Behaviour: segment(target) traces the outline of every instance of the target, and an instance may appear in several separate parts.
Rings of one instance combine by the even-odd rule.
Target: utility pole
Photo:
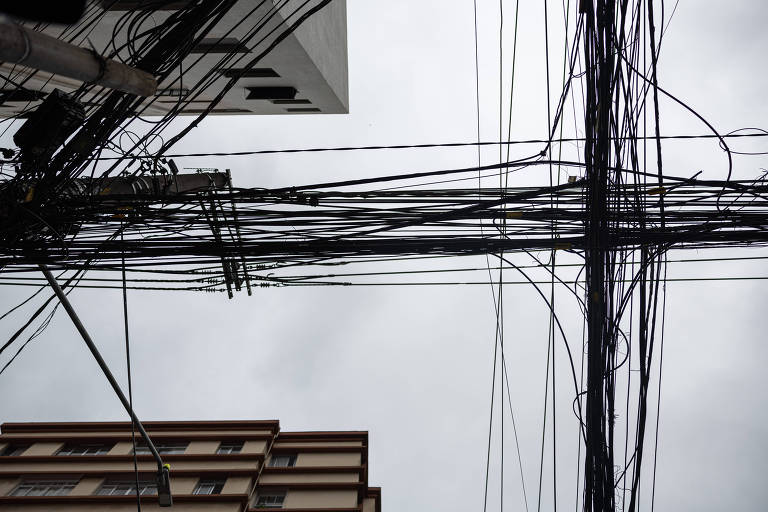
[[[58,39],[15,23],[6,17],[0,17],[0,60],[15,63],[59,75],[144,97],[155,95],[157,83],[154,77],[148,73],[113,60],[104,59],[95,52],[67,43]]]
[[[587,386],[586,395],[585,484],[584,507],[587,512],[613,512],[615,508],[613,472],[613,457],[611,445],[613,423],[612,418],[606,416],[606,369],[610,363],[609,359],[610,333],[607,327],[609,312],[607,306],[606,272],[608,265],[608,176],[611,157],[610,117],[612,104],[612,79],[614,60],[612,52],[614,23],[614,0],[597,0],[594,10],[591,1],[582,1],[581,10],[586,17],[584,37],[584,55],[586,67],[587,99],[585,121],[586,144],[584,152],[586,168],[585,216],[587,319]]]
[[[39,267],[70,318],[91,352],[111,386],[136,426],[157,463],[157,485],[159,502],[160,506],[167,507],[172,506],[172,497],[170,488],[169,465],[164,464],[160,455],[133,409],[97,348],[56,279],[46,265],[40,263]]]

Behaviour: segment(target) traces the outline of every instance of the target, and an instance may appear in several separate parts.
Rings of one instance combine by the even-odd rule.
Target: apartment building
[[[150,422],[143,423],[164,462],[170,465],[173,508],[179,511],[263,512],[281,509],[290,512],[381,512],[381,489],[368,486],[368,433],[360,431],[316,432],[281,432],[278,420],[254,421]],[[130,422],[101,422],[97,423],[4,423],[0,427],[0,511],[47,512],[128,511],[137,509],[137,490],[143,511],[160,510],[155,479],[157,468],[155,460],[137,434],[136,458],[139,472],[134,471],[134,454]]]
[[[180,66],[161,81],[155,97],[146,99],[141,116],[158,116],[173,111],[180,115],[198,115],[208,106],[231,78],[238,77],[236,86],[226,93],[211,115],[333,114],[348,113],[348,80],[346,0],[335,0],[311,16],[276,46],[252,69],[244,69],[247,63],[266,49],[279,33],[294,22],[307,9],[303,0],[239,0],[223,14],[210,32],[192,47]],[[77,46],[94,49],[106,56],[117,50],[118,59],[128,59],[131,48],[142,44],[141,33],[159,25],[180,8],[191,4],[192,0],[89,0],[86,14],[77,26],[25,24],[30,27]],[[6,78],[0,90],[0,118],[23,116],[56,88],[67,93],[79,89],[81,81],[28,68],[18,64],[1,62],[0,77]],[[87,97],[84,105],[86,110],[99,104],[95,96],[92,104]],[[195,85],[205,81],[205,87]]]

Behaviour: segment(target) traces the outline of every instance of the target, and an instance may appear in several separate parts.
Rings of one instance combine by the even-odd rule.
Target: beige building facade
[[[279,509],[291,512],[381,512],[381,489],[368,486],[368,432],[280,432],[279,421],[265,421],[148,422],[144,425],[166,464],[170,464],[173,509],[180,511],[262,512]],[[0,510],[14,512],[130,511],[137,509],[137,490],[130,422],[105,422],[101,423],[4,423],[0,427]],[[160,510],[155,483],[156,462],[137,434],[138,491],[143,511]]]

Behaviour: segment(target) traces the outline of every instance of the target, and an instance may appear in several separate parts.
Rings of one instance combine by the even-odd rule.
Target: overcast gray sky
[[[129,296],[136,410],[143,420],[278,419],[285,430],[360,429],[370,430],[370,485],[382,485],[384,509],[401,512],[480,510],[483,498],[495,318],[489,286],[420,288],[306,288],[256,289],[254,297],[133,291]],[[768,497],[765,475],[768,470],[768,391],[765,299],[768,281],[668,284],[656,503],[658,510],[764,510]],[[476,138],[473,20],[473,1],[348,0],[350,115],[209,118],[175,149],[181,152],[460,141]],[[681,1],[665,36],[659,74],[662,85],[695,107],[722,131],[766,124],[766,8],[761,1]],[[126,416],[68,319],[59,312],[48,330],[30,345],[0,379],[0,421],[119,420]],[[548,322],[547,308],[527,286],[505,288],[506,355],[529,503],[536,506]],[[473,148],[182,160],[184,166],[231,168],[237,186],[265,186],[407,171],[469,166],[477,162]],[[518,64],[512,138],[533,138],[546,136],[542,2],[521,4]],[[116,374],[125,379],[120,292],[77,290],[70,297]],[[479,1],[482,139],[498,137],[498,2]],[[573,387],[558,386],[558,507],[572,508],[576,498],[576,423],[570,411]],[[725,157],[715,143],[665,143],[665,167],[672,174],[724,177]],[[761,262],[670,265],[670,276],[767,275]],[[505,510],[524,510],[509,417],[505,423]],[[663,133],[704,133],[706,128],[680,109],[664,103]],[[562,50],[562,5],[550,1],[552,55]],[[756,176],[765,165],[765,157],[736,157],[736,176]],[[564,294],[560,304],[569,335],[580,341],[581,321]],[[542,510],[552,509],[551,430],[548,435]],[[514,1],[505,1],[506,73],[509,69]],[[494,443],[491,485],[494,501],[499,493],[499,445]],[[0,302],[5,310],[29,291],[2,288]],[[558,344],[558,381],[568,383],[564,348]],[[511,185],[548,180],[530,173]],[[18,316],[0,326],[5,334],[22,319]],[[553,76],[560,77],[562,60],[552,59]],[[734,144],[739,149],[761,147],[759,142]]]

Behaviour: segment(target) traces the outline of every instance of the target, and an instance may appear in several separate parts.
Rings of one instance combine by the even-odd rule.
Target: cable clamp
[[[103,79],[106,72],[107,60],[98,52],[93,47],[88,50],[97,61],[99,66],[99,70],[96,78],[87,83],[91,84],[97,84]]]

